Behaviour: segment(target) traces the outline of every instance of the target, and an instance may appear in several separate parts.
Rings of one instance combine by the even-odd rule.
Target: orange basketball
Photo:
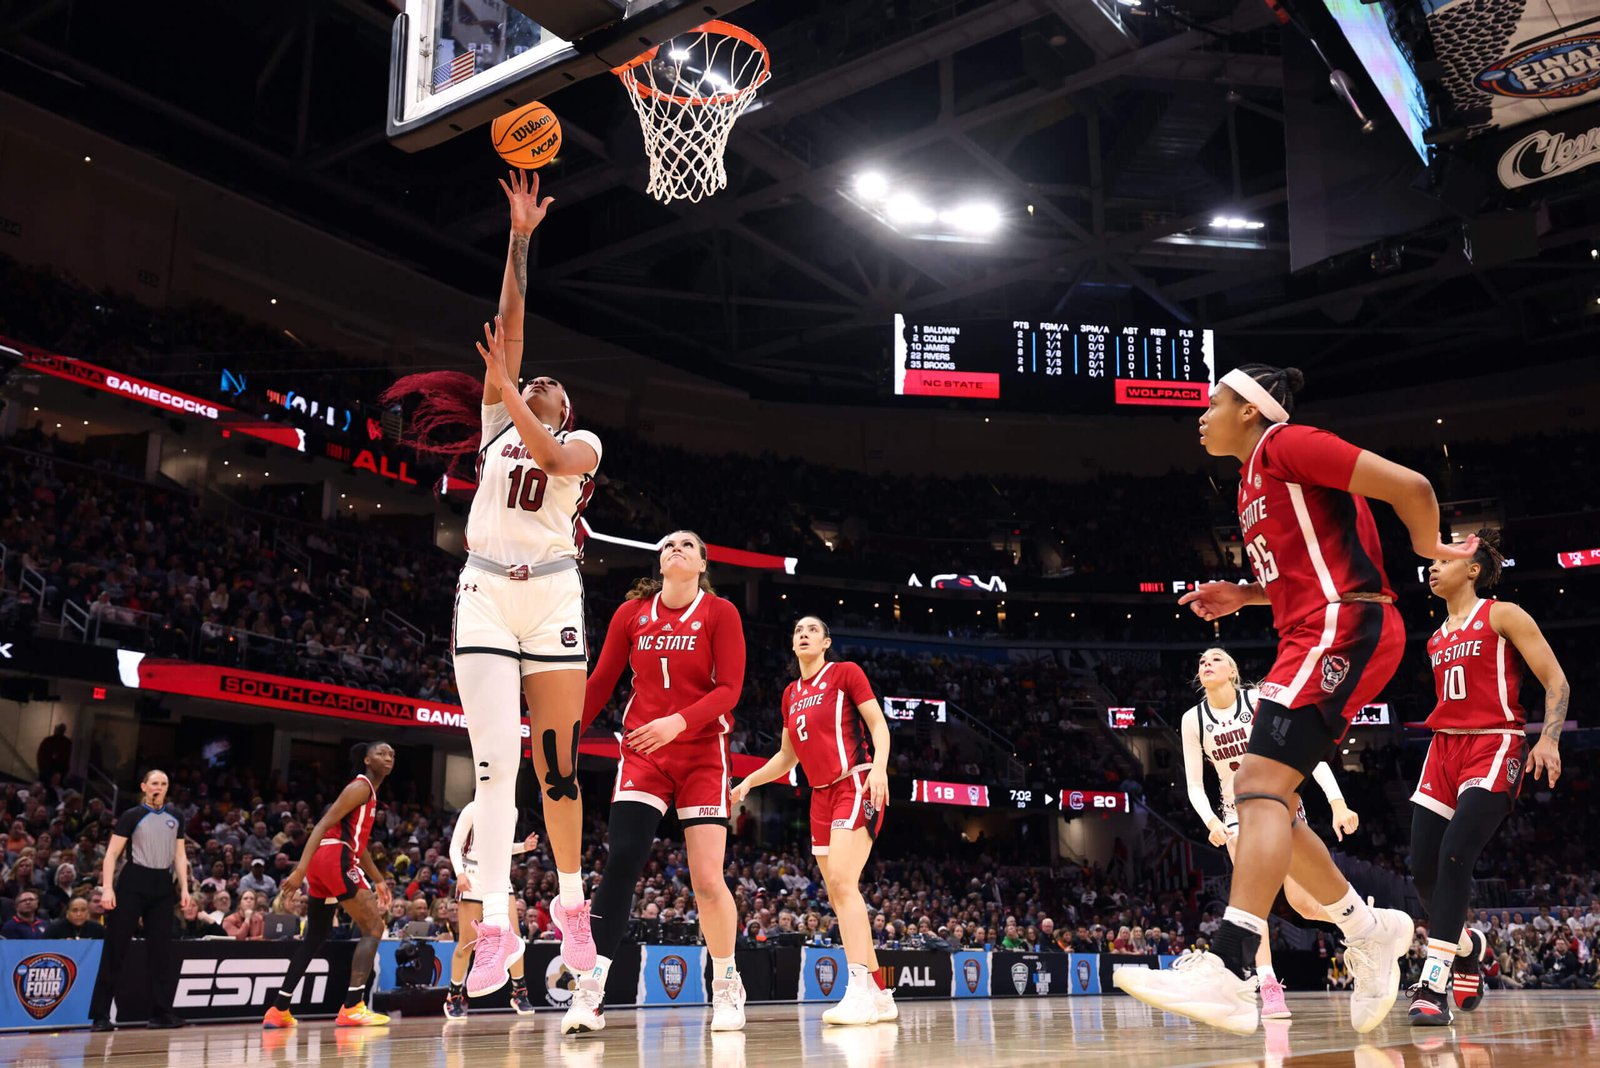
[[[559,151],[562,139],[560,124],[551,110],[540,102],[533,102],[495,118],[491,128],[493,143],[498,154],[510,165],[526,169],[537,169],[552,161]]]

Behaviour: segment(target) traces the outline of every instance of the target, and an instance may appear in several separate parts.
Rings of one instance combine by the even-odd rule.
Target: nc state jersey
[[[466,529],[466,543],[470,550],[504,564],[537,564],[560,558],[579,558],[582,541],[578,521],[593,492],[602,447],[598,436],[585,430],[556,433],[558,442],[583,441],[595,450],[597,466],[578,476],[549,476],[532,460],[503,403],[482,407],[483,433],[477,468],[478,486],[472,501]]]
[[[805,772],[808,782],[814,787],[830,785],[854,771],[870,766],[872,758],[863,721],[857,708],[876,697],[862,669],[853,662],[826,663],[811,679],[800,679],[790,683],[783,694],[784,728]]]
[[[367,848],[377,811],[376,791],[368,777],[364,773],[351,781],[364,783],[369,792],[368,800],[340,820],[337,838],[350,846],[354,854],[358,856]]]
[[[688,606],[672,610],[661,603],[661,595],[624,602],[614,614],[600,655],[587,684],[583,722],[586,729],[610,699],[625,663],[632,669],[632,691],[624,717],[624,732],[673,714],[682,714],[689,726],[673,743],[727,733],[732,729],[732,713],[742,689],[746,655],[741,617],[731,602],[700,590]]]
[[[1360,450],[1327,431],[1290,424],[1275,424],[1266,431],[1244,469],[1238,493],[1238,512],[1246,555],[1273,608],[1275,627],[1281,632],[1325,611],[1326,606],[1353,592],[1394,596],[1386,577],[1376,525],[1367,502],[1347,489]]]
[[[1494,631],[1489,621],[1494,599],[1480,599],[1457,630],[1450,631],[1448,618],[1429,639],[1428,653],[1435,680],[1437,703],[1425,725],[1436,731],[1502,731],[1522,734],[1526,716],[1518,700],[1524,664],[1512,643]]]

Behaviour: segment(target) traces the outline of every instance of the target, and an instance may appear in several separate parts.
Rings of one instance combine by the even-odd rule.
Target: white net
[[[754,99],[756,90],[771,77],[766,47],[746,30],[715,20],[698,27],[649,52],[615,71],[627,89],[641,124],[650,171],[647,193],[664,203],[682,199],[696,202],[728,186],[724,159],[731,128]]]

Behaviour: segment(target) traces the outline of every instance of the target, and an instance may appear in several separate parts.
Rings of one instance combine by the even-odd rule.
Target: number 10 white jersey
[[[578,519],[593,493],[602,445],[597,435],[585,429],[556,433],[558,442],[583,441],[595,450],[597,465],[581,475],[551,476],[541,470],[528,452],[503,403],[482,407],[483,435],[478,464],[478,486],[468,515],[466,545],[471,551],[503,564],[540,564],[554,559],[579,557],[582,540]]]

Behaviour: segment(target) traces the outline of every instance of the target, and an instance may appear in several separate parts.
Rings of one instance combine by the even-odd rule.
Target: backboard
[[[392,143],[407,151],[418,151],[486,123],[521,104],[540,99],[582,79],[607,72],[685,30],[743,7],[750,0],[404,0],[404,10],[396,17],[392,38],[387,134]]]

